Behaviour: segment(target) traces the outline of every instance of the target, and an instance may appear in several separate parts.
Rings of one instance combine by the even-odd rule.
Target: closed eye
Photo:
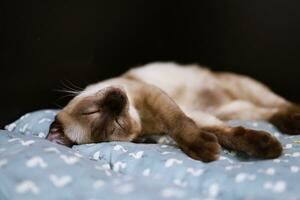
[[[82,112],[81,115],[91,115],[97,113],[101,112],[99,111],[101,110],[93,110],[95,111],[90,111]]]

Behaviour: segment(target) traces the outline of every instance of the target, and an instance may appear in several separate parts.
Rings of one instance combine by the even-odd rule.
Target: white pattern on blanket
[[[115,142],[81,145],[75,146],[71,149],[52,143],[43,139],[56,112],[51,110],[29,113],[5,128],[9,131],[0,131],[0,199],[75,199],[79,197],[83,199],[187,199],[286,199],[299,199],[300,192],[297,186],[300,178],[300,136],[288,136],[280,134],[273,126],[265,122],[243,121],[230,121],[231,126],[242,125],[258,129],[262,129],[270,132],[284,144],[284,154],[279,158],[271,160],[260,160],[251,158],[240,152],[223,150],[220,160],[207,164],[192,159],[183,154],[168,138],[159,141],[167,141],[168,145],[164,144],[136,144],[128,142]]]

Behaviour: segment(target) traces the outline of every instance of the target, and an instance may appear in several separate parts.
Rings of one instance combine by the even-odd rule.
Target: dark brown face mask
[[[126,108],[128,104],[128,100],[125,92],[118,88],[112,87],[106,87],[102,94],[102,98],[97,101],[97,105],[99,109],[96,110],[96,111],[84,113],[81,115],[91,115],[97,112],[101,112],[101,116],[96,119],[91,127],[92,137],[93,141],[107,141],[107,130],[110,124],[115,121],[116,121],[124,130],[129,127],[122,127],[119,123],[117,118],[123,113]],[[50,126],[48,135],[47,135],[46,139],[52,142],[66,146],[71,147],[76,143],[72,142],[65,134],[64,127],[60,120],[56,117],[54,121]]]
[[[59,121],[55,119],[55,120],[50,126],[48,136],[47,134],[46,139],[52,142],[63,145],[68,147],[72,147],[75,143],[70,140],[64,133],[63,127],[62,127],[61,123],[57,122]]]

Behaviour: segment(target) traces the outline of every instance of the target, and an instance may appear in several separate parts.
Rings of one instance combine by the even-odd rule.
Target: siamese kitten
[[[224,121],[234,119],[265,120],[274,124],[278,129],[287,134],[300,134],[300,107],[275,94],[263,84],[248,77],[231,73],[219,72],[214,72],[196,65],[189,65],[183,66],[173,63],[153,63],[133,69],[120,76],[97,83],[88,86],[74,98],[59,112],[51,125],[47,139],[54,142],[68,146],[75,144],[95,143],[107,141],[136,141],[139,137],[154,134],[167,134],[175,140],[182,151],[192,158],[206,162],[218,159],[221,146],[239,151],[242,151],[254,156],[264,158],[276,158],[282,154],[282,146],[277,139],[266,132],[253,130],[241,127],[229,127]]]

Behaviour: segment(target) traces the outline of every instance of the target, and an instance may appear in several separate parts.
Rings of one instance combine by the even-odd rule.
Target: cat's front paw
[[[194,137],[195,138],[190,139],[188,143],[184,142],[179,145],[184,152],[189,156],[194,159],[203,161],[204,162],[210,162],[218,159],[219,157],[220,150],[220,146],[216,137],[216,136],[209,133],[203,132],[201,132],[201,133]]]

